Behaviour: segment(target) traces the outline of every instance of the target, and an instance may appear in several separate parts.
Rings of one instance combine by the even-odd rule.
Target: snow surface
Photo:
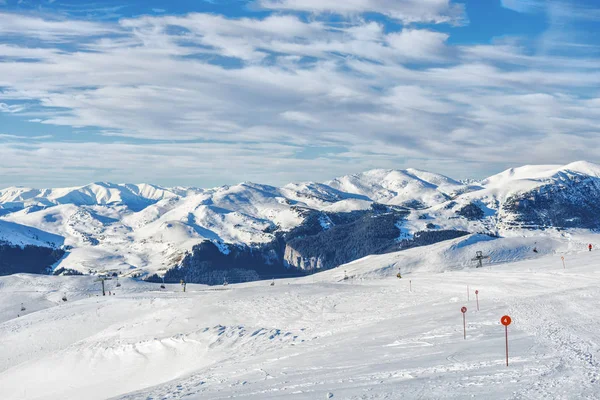
[[[393,205],[404,205],[417,201],[424,208],[444,202],[454,193],[463,189],[464,185],[445,176],[415,169],[408,169],[403,171],[393,170],[373,170],[360,174],[345,176],[326,183],[327,185],[344,192],[362,195],[376,202]]]
[[[79,187],[75,187],[51,189],[35,189],[19,187],[13,187],[0,190],[0,203],[4,204],[6,208],[37,206],[48,206],[62,204],[93,205],[125,204],[133,209],[143,208],[151,202],[175,195],[164,188],[147,184],[115,184],[104,182],[99,182]]]
[[[600,177],[600,166],[584,161],[580,161],[563,166],[557,165],[534,165],[517,168],[511,168],[501,173],[488,178],[482,181],[483,190],[471,192],[463,197],[466,199],[484,199],[486,203],[492,203],[494,200],[502,202],[512,195],[531,191],[541,186],[551,184],[560,184],[565,178],[577,176],[582,177]]]
[[[29,245],[44,247],[49,247],[56,248],[62,246],[64,242],[63,237],[56,235],[34,228],[6,221],[0,220],[0,243],[7,243],[21,247]]]
[[[184,294],[179,285],[169,285],[162,292],[157,285],[122,279],[120,289],[110,280],[106,287],[117,295],[98,297],[99,285],[92,277],[58,277],[17,275],[0,278],[0,387],[1,399],[226,399],[321,399],[332,395],[334,399],[549,399],[599,398],[600,311],[596,306],[600,300],[599,276],[600,252],[584,250],[586,242],[599,243],[600,235],[582,234],[559,238],[497,239],[476,235],[393,254],[368,257],[333,270],[300,279],[232,285],[215,288],[189,284]],[[499,321],[507,313],[514,321],[509,328],[510,366],[505,365],[504,328]],[[478,270],[469,260],[477,249],[493,256],[489,264]],[[460,307],[467,306],[467,336],[464,340]],[[397,267],[401,267],[404,279],[396,279]],[[479,290],[479,312],[473,291]],[[65,303],[59,299],[65,291],[70,299]],[[20,312],[21,302],[28,310]],[[533,254],[532,245],[541,251]],[[560,257],[565,257],[565,270]]]
[[[511,196],[549,184],[560,185],[568,178],[600,178],[600,166],[582,161],[563,166],[527,166],[506,171],[482,181],[479,186],[463,184],[445,176],[415,169],[399,170],[374,170],[338,178],[326,183],[307,182],[290,184],[280,188],[248,182],[209,189],[185,188],[166,188],[145,184],[116,184],[100,182],[80,187],[51,189],[8,188],[0,191],[0,240],[19,245],[31,244],[50,247],[67,246],[68,254],[55,266],[79,270],[87,274],[90,270],[121,270],[163,274],[165,270],[178,264],[193,246],[209,240],[225,251],[227,244],[255,246],[273,241],[277,231],[289,231],[303,222],[309,209],[327,212],[348,212],[369,209],[374,202],[409,208],[410,215],[398,225],[404,238],[412,237],[415,232],[444,229],[491,233],[507,236],[529,235],[528,231],[517,229],[510,222],[514,217],[503,212],[502,205]],[[457,217],[456,211],[471,203],[478,205],[486,213],[483,220],[472,221]],[[323,227],[331,227],[330,223],[323,219]],[[553,232],[559,238],[563,233]]]

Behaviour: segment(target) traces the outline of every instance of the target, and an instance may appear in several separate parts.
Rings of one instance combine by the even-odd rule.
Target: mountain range
[[[124,276],[133,276],[152,281],[217,283],[306,274],[334,267],[373,254],[382,254],[459,237],[473,232],[497,236],[563,235],[573,229],[600,229],[600,165],[581,161],[565,165],[525,166],[508,170],[480,181],[458,181],[442,175],[415,169],[397,170],[374,170],[338,178],[323,183],[305,182],[276,187],[248,182],[208,189],[180,187],[166,188],[148,184],[118,184],[99,182],[79,187],[46,189],[12,187],[0,190],[0,274],[27,272],[66,274],[94,274],[108,271]]]

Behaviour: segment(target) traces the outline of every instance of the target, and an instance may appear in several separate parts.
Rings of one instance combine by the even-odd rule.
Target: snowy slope
[[[442,228],[462,229],[472,232],[491,232],[502,235],[521,234],[520,229],[559,228],[596,228],[600,220],[597,211],[600,198],[600,165],[581,161],[566,165],[528,166],[510,169],[481,181],[481,189],[469,192],[457,197],[450,202],[432,207],[426,215]],[[483,218],[471,220],[456,218],[461,209],[471,204],[476,206],[483,212]]]
[[[441,175],[413,169],[405,170],[373,170],[360,174],[346,176],[338,178],[326,183],[327,185],[344,192],[365,196],[373,201],[385,204],[407,206],[413,208],[425,208],[445,202],[456,193],[466,190],[465,185]]]
[[[500,399],[548,399],[599,398],[597,358],[600,354],[600,311],[594,306],[600,299],[596,282],[600,252],[582,252],[568,244],[598,240],[599,236],[587,236],[552,244],[546,255],[509,263],[432,273],[428,266],[431,252],[446,260],[461,260],[461,248],[484,244],[506,256],[513,249],[517,260],[523,255],[518,242],[489,240],[473,237],[444,246],[409,250],[416,265],[402,280],[378,272],[386,269],[387,259],[360,260],[362,276],[339,282],[334,270],[300,279],[229,286],[218,290],[190,286],[185,294],[177,284],[162,292],[155,286],[127,281],[110,297],[87,297],[98,290],[89,277],[58,278],[23,275],[0,278],[0,298],[8,302],[0,308],[0,352],[0,384],[3,399],[145,399],[149,398],[194,399],[244,398],[249,400],[280,399],[456,399],[471,398]],[[510,365],[505,365],[504,329],[498,322],[507,313],[514,319],[509,329]],[[460,307],[468,306],[465,341]],[[71,299],[66,304],[57,299],[64,290]],[[25,316],[17,317],[22,301],[27,309]],[[479,289],[479,312],[473,294]],[[565,256],[567,269],[563,269],[560,256]]]
[[[467,236],[434,244],[429,246],[381,255],[369,256],[341,266],[333,270],[327,271],[318,275],[317,279],[328,281],[338,281],[344,277],[344,273],[348,276],[355,279],[367,279],[390,278],[395,277],[399,271],[403,274],[418,272],[430,272],[435,273],[473,268],[478,264],[473,259],[478,251],[491,258],[483,261],[486,266],[532,259],[538,259],[542,256],[567,252],[574,249],[584,250],[586,246],[583,242],[583,237],[579,240],[554,237],[550,235],[546,236],[495,238],[480,234],[473,234]],[[593,240],[598,240],[598,236],[594,236]],[[537,254],[532,250],[537,249]]]
[[[41,247],[58,248],[63,245],[64,241],[63,237],[56,235],[30,227],[6,221],[0,220],[0,244],[5,243],[22,247],[24,246],[31,245]]]
[[[557,165],[526,166],[518,168],[512,168],[501,173],[490,177],[481,182],[484,190],[466,195],[465,198],[477,198],[488,197],[498,199],[500,202],[512,195],[531,191],[541,186],[550,184],[559,185],[567,180],[571,178],[584,178],[589,177],[596,178],[600,178],[600,165],[582,161],[569,164],[563,166]]]
[[[151,185],[98,183],[72,188],[46,189],[9,188],[0,191],[0,221],[11,222],[0,226],[0,238],[21,244],[35,242],[42,234],[27,227],[47,232],[51,242],[68,246],[70,250],[59,266],[83,271],[109,269],[161,272],[176,265],[195,245],[208,240],[224,250],[223,244],[254,246],[272,242],[278,233],[290,231],[305,222],[308,209],[331,213],[343,213],[370,209],[373,202],[406,207],[411,213],[399,225],[404,239],[422,231],[451,230],[494,233],[503,236],[530,236],[534,229],[541,228],[551,231],[555,222],[559,228],[594,228],[600,221],[593,216],[600,204],[600,166],[582,161],[563,166],[527,166],[508,170],[481,181],[479,186],[463,184],[445,176],[415,169],[399,170],[374,170],[338,178],[326,183],[307,182],[290,184],[280,188],[248,182],[209,189],[185,188],[163,188]],[[482,217],[470,218],[472,205],[482,213]],[[560,199],[550,205],[547,197]],[[561,232],[556,231],[552,234],[559,237]],[[530,208],[540,208],[536,213]]]
[[[115,184],[103,182],[99,182],[79,187],[48,189],[37,189],[14,187],[0,190],[0,203],[6,208],[22,208],[34,206],[49,206],[63,204],[70,204],[78,206],[85,205],[125,205],[133,210],[139,210],[156,201],[176,195],[172,192],[157,186],[145,184]]]

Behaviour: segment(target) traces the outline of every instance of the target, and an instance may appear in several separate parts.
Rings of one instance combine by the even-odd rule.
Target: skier
[[[402,278],[401,274],[401,270],[399,269],[397,274],[397,278],[400,279]]]
[[[592,249],[592,244],[589,244],[588,247],[588,248],[591,253]]]

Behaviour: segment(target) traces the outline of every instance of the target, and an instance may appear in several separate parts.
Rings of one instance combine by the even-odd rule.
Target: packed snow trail
[[[599,398],[598,365],[600,313],[594,306],[599,303],[600,252],[565,253],[568,269],[563,269],[559,254],[478,269],[473,268],[442,273],[417,272],[405,274],[403,279],[381,275],[390,256],[369,258],[371,266],[356,264],[347,267],[376,278],[339,281],[340,269],[301,279],[234,285],[218,291],[191,284],[185,294],[178,285],[169,285],[167,291],[158,291],[156,285],[125,281],[116,296],[89,297],[88,290],[98,290],[89,277],[58,278],[23,275],[0,278],[0,296],[6,301],[0,314],[0,394],[2,399],[226,399],[319,399],[332,392],[334,399],[444,399],[467,398],[506,399],[544,399]],[[21,302],[16,292],[29,282],[36,290],[31,313],[16,318]],[[505,365],[504,328],[498,320],[507,313],[514,318],[509,330],[510,366]],[[82,291],[65,304],[57,300],[65,285]],[[405,257],[424,257],[439,248],[434,246],[403,252]],[[463,340],[461,306],[467,305],[467,340]],[[478,289],[481,311],[477,313],[474,291]],[[467,284],[472,293],[467,303]],[[369,274],[367,268],[380,272]]]

